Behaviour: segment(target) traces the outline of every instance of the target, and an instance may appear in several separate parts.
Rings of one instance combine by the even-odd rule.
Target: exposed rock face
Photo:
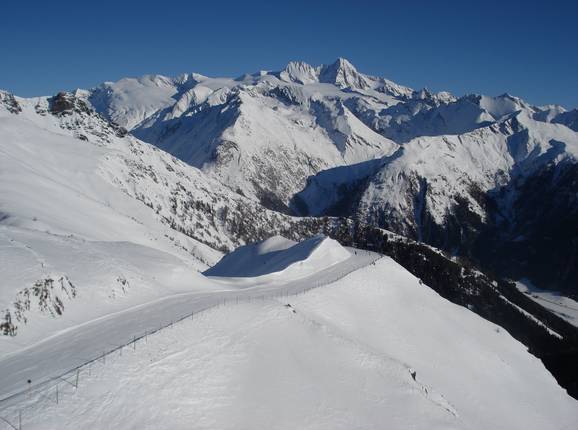
[[[4,321],[0,321],[0,334],[11,336],[16,336],[18,331],[18,325],[27,323],[27,314],[32,311],[36,311],[55,318],[63,314],[64,310],[64,303],[75,298],[77,293],[77,289],[68,278],[65,274],[64,276],[51,277],[43,279],[37,281],[30,287],[25,288],[17,294],[11,309],[5,309],[4,314]]]
[[[111,132],[117,137],[124,137],[128,133],[126,129],[111,121],[105,119],[93,109],[86,99],[80,95],[67,92],[61,92],[47,100],[48,110],[51,114],[60,118],[62,127],[71,130],[78,130],[77,137],[82,140],[87,140],[86,134],[91,134],[96,135],[106,140],[106,136]],[[41,106],[37,106],[37,110],[42,109]]]
[[[22,109],[18,102],[13,95],[7,92],[0,90],[0,105],[3,105],[10,113],[15,114],[21,113]]]
[[[72,93],[60,92],[49,100],[49,106],[50,112],[54,115],[70,115],[74,112],[79,113],[91,114],[91,110],[85,101],[81,100],[73,95]]]

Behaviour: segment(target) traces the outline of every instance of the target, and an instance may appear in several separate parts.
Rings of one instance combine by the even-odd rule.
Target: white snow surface
[[[303,277],[341,262],[350,257],[350,253],[335,240],[322,236],[317,236],[298,243],[286,239],[280,236],[275,236],[261,242],[241,247],[231,253],[224,256],[216,265],[204,272],[205,276],[254,278],[271,275],[285,279],[291,279]]]
[[[97,111],[132,131],[134,135],[167,151],[184,161],[216,176],[220,181],[254,199],[264,199],[263,193],[270,193],[283,204],[288,204],[291,196],[303,188],[307,177],[327,168],[364,161],[389,154],[398,146],[364,123],[346,104],[347,100],[360,98],[371,101],[372,111],[378,111],[397,104],[402,98],[412,96],[413,90],[383,79],[362,74],[347,60],[340,58],[333,64],[314,67],[302,62],[290,62],[283,71],[248,74],[236,79],[207,77],[196,74],[186,74],[172,79],[157,74],[136,78],[126,78],[114,83],[105,83],[90,91],[88,98]],[[274,177],[275,170],[293,171],[291,177]]]
[[[565,113],[558,106],[534,107],[512,96],[468,96],[458,99],[446,93],[417,92],[384,79],[361,74],[344,58],[331,65],[315,67],[292,62],[282,72],[262,72],[235,79],[186,74],[173,79],[157,75],[124,79],[74,96],[90,102],[99,112],[190,164],[184,163],[130,135],[125,137],[99,116],[80,111],[60,116],[50,115],[48,98],[20,99],[0,92],[0,310],[17,318],[18,336],[0,336],[0,398],[26,390],[28,378],[40,389],[0,404],[0,416],[14,421],[25,402],[24,428],[338,428],[568,429],[578,421],[578,407],[536,358],[502,329],[445,300],[391,260],[341,246],[321,236],[299,244],[277,236],[227,255],[203,276],[199,272],[218,262],[222,249],[237,246],[226,228],[232,214],[273,231],[291,219],[265,210],[253,200],[272,197],[284,206],[309,178],[324,170],[304,193],[316,213],[335,203],[330,189],[366,179],[364,168],[371,165],[371,177],[361,194],[360,211],[369,217],[383,207],[402,232],[419,231],[418,212],[427,207],[435,222],[441,223],[460,195],[474,214],[485,216],[470,187],[488,191],[512,179],[525,177],[542,164],[578,156],[578,133],[555,119]],[[60,380],[61,403],[54,404],[51,378],[192,312],[196,317],[159,332],[133,351],[107,358],[106,365],[83,370],[78,390]],[[428,195],[417,198],[425,179]],[[225,300],[228,305],[197,314]],[[198,241],[175,230],[193,232]],[[293,295],[318,286],[305,295]]]
[[[556,315],[578,328],[578,302],[555,291],[540,289],[536,287],[528,279],[523,279],[516,282],[516,286],[519,290],[527,295],[533,300]]]
[[[307,186],[299,195],[305,203],[310,214],[320,215],[333,206],[340,195],[340,187],[354,184],[364,178],[363,187],[356,191],[360,196],[357,206],[357,215],[370,222],[377,222],[386,216],[388,224],[398,232],[420,238],[419,218],[425,210],[437,225],[442,225],[460,200],[466,202],[470,212],[484,221],[486,214],[478,195],[480,191],[489,192],[515,180],[522,181],[536,171],[549,163],[558,163],[567,159],[575,164],[578,157],[578,134],[566,126],[533,120],[526,112],[520,112],[502,120],[460,135],[450,135],[419,137],[404,144],[392,155],[358,164],[335,168],[324,171],[309,180]],[[504,213],[508,213],[510,207],[504,207]]]
[[[377,217],[376,210],[390,215],[398,232],[419,236],[416,213],[426,208],[436,224],[441,224],[460,198],[464,198],[471,212],[483,218],[483,211],[475,195],[503,185],[510,179],[558,158],[578,155],[578,138],[571,119],[560,105],[534,106],[507,93],[493,97],[472,94],[457,98],[447,93],[432,93],[426,89],[416,91],[385,79],[360,73],[347,59],[340,58],[332,64],[316,66],[294,60],[279,72],[262,71],[237,78],[212,78],[189,73],[173,79],[158,75],[124,79],[114,83],[106,83],[90,92],[89,99],[97,110],[132,130],[134,135],[167,151],[184,161],[201,169],[232,189],[276,209],[292,206],[292,198],[306,187],[308,180],[323,171],[391,156],[403,146],[403,154],[396,162],[384,164],[383,172],[371,181],[360,201],[360,216]],[[335,203],[327,191],[335,185],[347,184],[347,178],[340,178],[339,183],[321,184],[320,190],[310,189],[305,192],[310,213],[317,214]],[[429,187],[425,200],[419,198],[421,183],[427,183]],[[528,130],[527,138],[512,136],[521,129]]]
[[[570,428],[578,419],[578,403],[563,391],[539,361],[505,331],[461,307],[447,302],[387,256],[370,265],[367,257],[353,254],[348,261],[357,261],[357,270],[342,278],[298,296],[274,296],[279,293],[297,292],[316,280],[314,276],[276,286],[232,291],[228,304],[204,312],[149,337],[147,342],[108,357],[105,364],[93,364],[90,375],[86,369],[79,376],[79,388],[61,382],[59,405],[54,402],[55,390],[41,394],[33,393],[25,400],[24,423],[28,429],[65,428],[136,428],[305,429],[489,429],[547,429]],[[169,316],[183,299],[170,305],[154,303],[139,313]],[[91,340],[109,339],[111,324],[94,325]],[[0,361],[2,379],[11,375],[5,366],[26,368],[14,356]],[[14,420],[21,404],[7,406],[1,414]],[[343,268],[336,264],[325,271],[326,280],[340,273]],[[234,297],[252,293],[254,298],[236,303]],[[69,337],[86,346],[86,336]],[[128,321],[137,321],[136,316],[118,315]],[[44,354],[55,354],[46,341]]]
[[[218,287],[198,273],[219,260],[222,254],[218,249],[234,248],[241,241],[228,230],[229,222],[237,226],[240,219],[251,216],[254,229],[265,224],[271,233],[291,221],[288,217],[265,210],[258,204],[233,192],[202,172],[131,136],[122,136],[95,112],[73,111],[58,116],[50,114],[48,98],[25,99],[15,98],[22,112],[10,112],[0,103],[0,310],[0,324],[16,325],[15,337],[0,335],[0,355],[28,345],[78,324],[169,295]],[[198,241],[176,230],[189,231]]]

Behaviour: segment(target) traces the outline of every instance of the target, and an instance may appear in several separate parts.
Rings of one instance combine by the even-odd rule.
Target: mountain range
[[[291,62],[279,72],[262,71],[235,78],[210,78],[194,73],[171,78],[156,75],[125,79],[74,93],[108,119],[124,127],[134,136],[158,147],[202,171],[236,193],[277,212],[300,216],[341,216],[389,230],[468,259],[485,270],[514,279],[527,278],[541,287],[559,290],[576,298],[578,291],[578,232],[577,110],[568,111],[557,105],[535,106],[508,94],[492,97],[477,95],[456,96],[409,88],[359,72],[349,61],[340,58],[333,64],[314,67],[302,62]]]
[[[224,294],[222,285],[203,276],[258,277],[272,264],[271,272],[283,272],[288,257],[282,251],[329,243],[326,255],[340,256],[340,263],[350,256],[340,245],[387,254],[406,269],[388,264],[376,272],[386,278],[388,271],[406,270],[399,276],[415,295],[425,284],[442,297],[462,307],[440,325],[458,327],[459,312],[469,310],[503,328],[538,357],[563,388],[577,398],[578,329],[571,315],[546,309],[516,287],[516,281],[578,299],[578,112],[555,105],[534,106],[515,96],[454,95],[413,89],[360,72],[342,57],[332,64],[317,66],[291,61],[282,71],[262,71],[233,78],[213,78],[194,73],[171,77],[152,75],[104,83],[92,89],[76,89],[49,96],[25,98],[0,90],[0,256],[2,260],[0,305],[0,368],[27,348],[115,315],[141,308],[195,292]],[[167,313],[157,307],[150,312],[155,324],[166,323]],[[428,290],[426,304],[442,309],[441,298]],[[278,235],[286,237],[239,249],[227,256],[228,251]],[[297,273],[313,261],[305,250]],[[342,243],[319,239],[320,232]],[[261,260],[264,251],[279,253]],[[313,237],[303,245],[293,243]]]

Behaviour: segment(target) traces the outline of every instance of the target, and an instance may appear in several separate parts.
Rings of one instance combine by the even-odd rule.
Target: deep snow
[[[269,275],[281,277],[285,280],[301,277],[314,273],[341,262],[350,257],[350,253],[342,247],[334,240],[320,235],[298,243],[279,236],[275,236],[261,242],[241,247],[226,255],[214,266],[203,273],[207,276],[255,278]]]
[[[105,365],[94,364],[90,377],[86,370],[81,374],[78,390],[63,382],[60,387],[60,404],[54,404],[55,390],[40,396],[33,394],[23,415],[27,429],[64,428],[202,428],[243,429],[266,428],[349,429],[353,428],[480,429],[548,429],[569,428],[578,418],[578,403],[565,394],[542,364],[504,330],[441,298],[391,259],[383,258],[335,282],[302,295],[229,304],[202,313],[148,338],[148,342],[108,358]],[[17,416],[17,408],[8,408],[1,412],[12,419]],[[339,264],[329,268],[335,273]]]

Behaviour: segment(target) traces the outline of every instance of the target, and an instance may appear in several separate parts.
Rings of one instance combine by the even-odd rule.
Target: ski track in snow
[[[239,301],[263,300],[281,295],[292,295],[334,282],[352,272],[370,264],[380,258],[379,254],[357,250],[349,259],[305,278],[285,282],[281,280],[255,286],[245,285],[242,290],[233,282],[228,289],[206,293],[198,291],[173,295],[104,316],[64,330],[38,343],[8,354],[0,359],[0,402],[5,407],[24,396],[29,390],[27,379],[33,381],[32,388],[41,390],[56,379],[72,370],[101,357],[110,351],[129,344],[136,338],[169,326],[177,321],[224,303],[234,303]],[[224,288],[228,285],[221,280]]]
[[[134,345],[129,345],[82,369],[77,389],[75,371],[0,407],[0,416],[17,423],[21,411],[24,428],[32,430],[52,428],[109,428],[290,429],[387,429],[560,429],[578,418],[575,400],[568,398],[535,357],[528,355],[525,348],[496,326],[443,299],[387,257],[353,251],[351,258],[310,276],[286,282],[281,279],[251,287],[232,278],[230,290],[194,295],[182,294],[97,320],[56,336],[66,348],[78,333],[81,341],[93,335],[84,330],[89,325],[98,336],[91,340],[106,344],[111,319],[128,334],[124,324],[143,318],[162,318],[169,323],[184,309],[214,307],[178,324]],[[225,297],[229,306],[214,308]],[[52,357],[45,357],[42,366],[52,365]],[[0,363],[0,375],[5,375],[5,363]],[[246,297],[236,306],[236,296]],[[68,359],[65,350],[59,359]],[[59,404],[55,402],[58,384]],[[309,289],[307,294],[295,295]]]

